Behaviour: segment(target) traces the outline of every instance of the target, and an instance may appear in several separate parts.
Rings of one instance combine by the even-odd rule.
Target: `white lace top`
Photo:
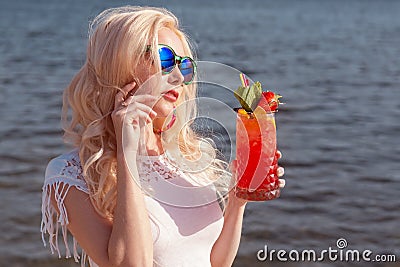
[[[178,168],[164,155],[140,157],[139,175],[142,188],[146,190],[145,201],[150,218],[154,248],[154,266],[182,266],[201,267],[210,266],[210,255],[212,247],[221,232],[223,224],[222,212],[216,198],[216,193],[213,187],[197,187],[192,184],[185,173]],[[77,150],[69,152],[51,160],[48,165],[46,171],[42,197],[42,216],[41,229],[44,245],[46,245],[45,237],[48,233],[51,252],[61,254],[58,242],[59,228],[65,245],[67,259],[72,255],[77,263],[81,259],[81,266],[85,266],[87,258],[90,266],[98,266],[83,252],[80,256],[77,248],[78,244],[73,237],[73,250],[71,254],[68,239],[68,212],[63,202],[71,186],[88,194],[88,189],[84,180]],[[54,192],[60,214],[58,214],[51,204],[50,195]]]

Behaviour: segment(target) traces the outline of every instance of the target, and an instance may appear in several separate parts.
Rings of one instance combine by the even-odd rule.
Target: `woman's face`
[[[182,98],[183,92],[183,82],[184,78],[180,71],[176,65],[171,73],[162,76],[161,80],[160,97],[152,109],[157,113],[157,117],[153,120],[154,128],[161,129],[164,123],[167,116],[171,113],[174,108]],[[184,49],[181,41],[177,35],[171,30],[167,28],[163,28],[159,30],[158,35],[159,44],[164,44],[169,46],[175,51],[177,55],[182,56],[186,56],[184,53]]]

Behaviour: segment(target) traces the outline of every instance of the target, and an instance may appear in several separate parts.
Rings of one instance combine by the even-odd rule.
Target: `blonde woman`
[[[88,42],[86,62],[64,92],[63,118],[66,141],[74,145],[75,149],[50,161],[47,168],[42,201],[42,223],[41,227],[43,242],[48,233],[51,251],[61,255],[57,239],[59,228],[62,232],[68,258],[72,255],[76,261],[81,260],[82,267],[87,261],[93,266],[231,266],[237,253],[241,233],[243,214],[246,202],[232,196],[222,210],[216,196],[224,196],[223,188],[227,189],[225,164],[217,159],[215,150],[192,131],[188,122],[196,112],[194,100],[196,95],[195,76],[195,64],[186,36],[179,28],[177,18],[165,9],[127,6],[104,11],[92,22]],[[180,162],[199,163],[207,161],[208,165],[197,170],[181,168]],[[69,249],[68,232],[73,236],[73,252]],[[202,191],[185,190],[202,187]],[[83,250],[80,256],[78,245]],[[181,157],[172,157],[178,153]]]

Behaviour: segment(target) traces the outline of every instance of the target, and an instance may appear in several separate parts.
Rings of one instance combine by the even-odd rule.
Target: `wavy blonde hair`
[[[144,83],[138,80],[136,71],[141,67],[142,62],[149,59],[146,52],[150,43],[152,49],[150,56],[156,66],[160,66],[159,57],[157,52],[158,34],[159,28],[166,27],[174,31],[181,40],[184,48],[185,55],[193,56],[187,37],[179,28],[178,19],[170,12],[162,8],[140,7],[127,6],[119,8],[108,9],[97,16],[90,24],[86,61],[64,92],[63,101],[62,119],[64,132],[64,140],[78,148],[80,160],[83,168],[84,177],[90,192],[90,199],[98,213],[104,217],[112,219],[116,201],[116,140],[111,115],[114,108],[114,96],[125,85],[133,81]],[[179,136],[173,131],[167,135],[168,143],[178,142],[181,153],[190,158],[200,153],[206,154],[211,158],[216,159],[216,150],[210,146],[198,146],[201,139],[194,133],[189,124],[182,125],[173,128],[179,129]],[[196,115],[196,108],[195,101],[188,101],[184,111],[177,115],[181,122],[188,121]],[[227,168],[223,161],[215,160],[207,172],[220,175]],[[185,100],[193,100],[196,96],[196,82],[185,86]]]

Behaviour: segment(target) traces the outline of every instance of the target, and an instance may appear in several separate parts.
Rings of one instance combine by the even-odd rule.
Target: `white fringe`
[[[45,247],[47,246],[45,236],[46,234],[50,235],[48,241],[50,245],[50,250],[53,255],[56,251],[60,259],[61,255],[58,243],[59,229],[61,226],[61,230],[65,247],[65,258],[71,258],[71,252],[68,243],[68,231],[67,226],[69,222],[66,208],[64,202],[66,196],[71,186],[75,186],[82,191],[86,191],[78,186],[69,184],[61,179],[57,179],[54,181],[45,183],[42,189],[42,215],[41,228],[42,240]],[[76,263],[81,259],[81,267],[86,266],[87,254],[82,249],[82,256],[79,255],[78,248],[78,244],[75,238],[73,236],[73,256]],[[57,215],[56,209],[52,206],[51,199],[52,191],[54,194],[58,209],[60,213]]]

